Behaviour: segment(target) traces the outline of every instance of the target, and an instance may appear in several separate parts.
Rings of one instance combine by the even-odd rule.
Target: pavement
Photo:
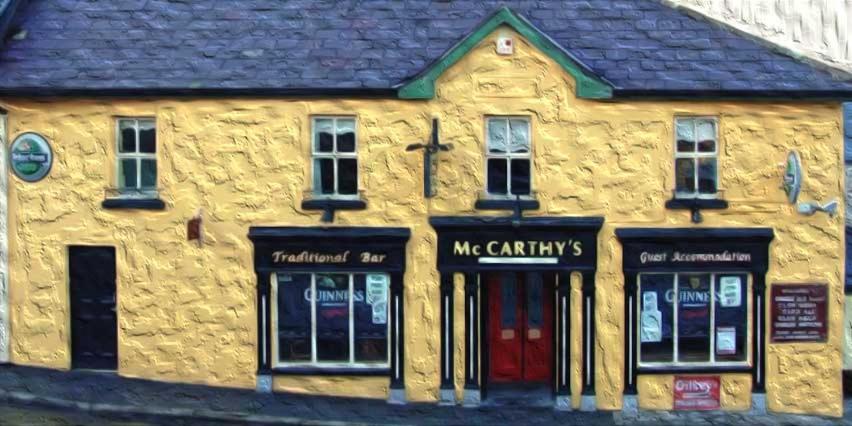
[[[641,412],[638,418],[623,418],[620,412],[561,412],[551,408],[497,407],[467,408],[424,403],[410,403],[403,405],[391,405],[382,400],[312,396],[285,393],[259,394],[254,391],[123,378],[114,374],[80,371],[65,371],[8,365],[0,367],[0,425],[114,425],[118,426],[179,425],[291,424],[342,426],[347,425],[549,425],[553,424],[586,426],[636,424],[664,424],[697,426],[723,424],[780,425],[852,425],[852,418],[834,419],[809,416],[771,415],[752,416],[745,413],[715,412],[710,413],[688,412]],[[852,412],[852,400],[847,405],[847,413]]]

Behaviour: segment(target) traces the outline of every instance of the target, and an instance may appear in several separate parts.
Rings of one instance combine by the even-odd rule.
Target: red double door
[[[489,380],[497,383],[514,382],[550,382],[552,377],[553,359],[553,324],[554,274],[526,273],[489,273],[485,277],[488,286],[489,312]]]

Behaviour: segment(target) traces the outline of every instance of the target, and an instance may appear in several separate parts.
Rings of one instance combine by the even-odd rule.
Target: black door
[[[77,246],[69,248],[69,259],[72,353],[72,368],[101,369],[113,370],[117,368],[117,322],[115,309],[116,305],[116,272],[115,251],[114,247],[90,247]]]

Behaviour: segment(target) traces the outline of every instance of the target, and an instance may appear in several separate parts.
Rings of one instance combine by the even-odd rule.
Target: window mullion
[[[510,157],[506,159],[507,165],[507,195],[511,197],[512,195],[512,184],[511,186],[512,178],[511,158]]]
[[[700,195],[699,184],[699,162],[697,156],[693,155],[692,159],[694,166],[694,194],[698,195],[699,193]]]
[[[316,274],[311,274],[311,362],[315,364],[318,362],[317,358],[317,346],[316,323]]]
[[[716,330],[715,321],[715,302],[716,296],[715,290],[716,274],[710,274],[710,331],[710,362],[715,364],[715,347],[716,343],[715,340],[716,335],[715,334]]]
[[[349,278],[349,360],[350,364],[354,364],[355,360],[354,316],[354,274],[349,273]]]
[[[679,363],[679,353],[678,349],[679,339],[678,308],[679,302],[679,274],[674,274],[674,297],[672,305],[673,305],[673,360],[675,364]]]

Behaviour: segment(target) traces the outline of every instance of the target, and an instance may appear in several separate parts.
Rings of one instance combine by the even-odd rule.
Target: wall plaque
[[[772,343],[787,342],[825,342],[827,337],[827,286],[823,284],[773,284],[771,292],[771,339]]]
[[[720,380],[719,376],[675,376],[674,381],[674,410],[714,410],[720,408]]]
[[[53,154],[50,145],[44,137],[36,133],[29,132],[19,135],[13,142],[10,149],[10,160],[11,168],[16,176],[20,179],[27,182],[36,182],[44,178],[49,172],[52,165]]]

